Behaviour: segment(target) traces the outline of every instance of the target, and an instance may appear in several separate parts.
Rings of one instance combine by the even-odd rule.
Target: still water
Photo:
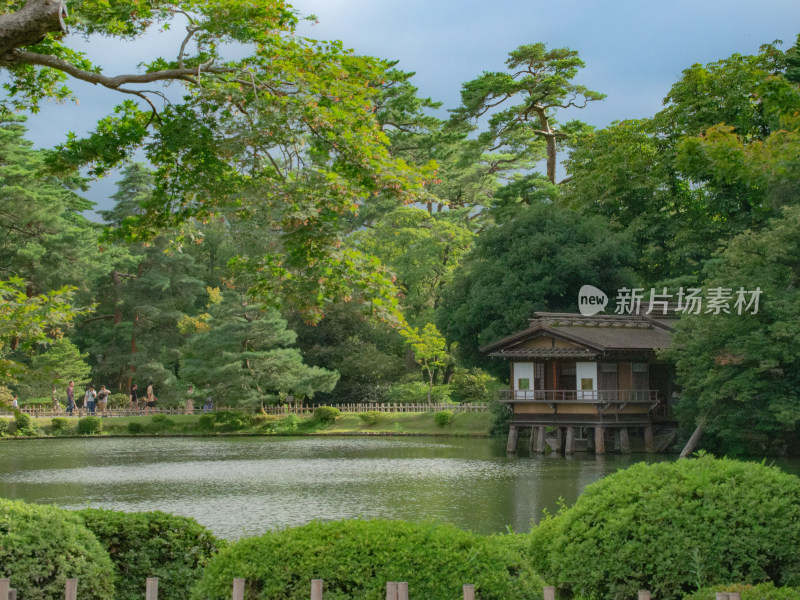
[[[193,517],[218,535],[230,539],[259,534],[269,530],[304,524],[314,519],[383,518],[414,520],[439,519],[476,532],[527,531],[545,510],[555,511],[560,497],[571,505],[587,484],[640,460],[670,460],[670,457],[637,455],[596,457],[589,455],[506,458],[503,440],[455,438],[379,438],[345,437],[252,438],[124,438],[9,441],[0,443],[0,496],[76,509],[91,506],[127,511],[159,510]]]

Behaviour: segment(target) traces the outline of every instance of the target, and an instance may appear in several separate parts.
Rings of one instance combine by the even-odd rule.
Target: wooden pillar
[[[241,578],[234,578],[233,582],[232,599],[235,600],[244,600],[245,584],[245,579]],[[312,580],[311,600],[322,600],[321,591],[318,598],[315,597],[314,592],[314,580]]]
[[[562,427],[557,427],[556,432],[556,450],[559,454],[563,454],[564,450],[564,436]]]
[[[644,435],[645,451],[648,453],[652,453],[655,449],[654,442],[653,429],[652,425],[648,425],[644,427]]]
[[[519,432],[517,427],[512,425],[509,430],[509,434],[506,449],[508,454],[516,454],[519,436]]]
[[[570,426],[566,428],[566,439],[564,451],[565,455],[570,455],[574,453],[575,431],[574,427]]]
[[[603,427],[595,427],[595,455],[605,455],[605,441],[604,437],[605,431]]]
[[[65,586],[65,600],[77,600],[77,592],[78,580],[73,578],[74,579],[67,579]],[[0,598],[2,598],[1,594]]]
[[[546,449],[546,426],[539,426],[538,429],[537,441],[536,452],[540,454],[544,454]]]
[[[543,600],[555,600],[555,587],[553,586],[545,586],[543,589]]]
[[[8,597],[10,588],[10,579],[6,578],[2,578],[0,581],[0,599],[4,600]]]
[[[397,582],[387,582],[386,587],[386,600],[398,600],[398,586]]]
[[[621,448],[621,440],[620,429],[615,429],[614,432],[614,444],[613,451],[619,451]]]
[[[408,582],[398,582],[398,600],[409,600],[408,586]]]
[[[471,584],[464,584],[463,587],[463,600],[475,600],[475,586]]]
[[[158,600],[158,577],[150,577],[146,579],[146,600]]]
[[[638,593],[638,600],[651,600],[651,595],[650,591],[646,590],[639,590]]]
[[[620,450],[621,454],[631,454],[629,436],[629,431],[627,427],[625,427],[620,429]]]

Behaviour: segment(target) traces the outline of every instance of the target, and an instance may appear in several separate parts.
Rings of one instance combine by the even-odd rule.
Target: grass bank
[[[269,436],[284,435],[404,435],[489,437],[491,414],[487,412],[465,412],[455,414],[451,422],[443,427],[437,424],[432,413],[383,413],[370,425],[356,414],[346,413],[337,418],[335,422],[326,424],[311,416],[274,416],[229,414],[221,415],[211,423],[201,415],[144,416],[133,416],[100,418],[101,425],[100,436],[234,436],[257,435]],[[30,432],[24,437],[70,437],[79,435],[77,417],[63,418],[55,422],[49,418],[33,419],[36,436]],[[5,439],[16,439],[11,430]]]

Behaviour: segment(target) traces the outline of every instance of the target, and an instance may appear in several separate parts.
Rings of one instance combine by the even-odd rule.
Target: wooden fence
[[[411,404],[389,403],[349,403],[345,404],[333,405],[343,413],[358,413],[370,411],[375,411],[387,413],[406,413],[437,412],[445,410],[450,410],[454,412],[485,412],[489,407],[485,404],[467,404],[415,403]],[[216,407],[212,409],[197,407],[190,411],[183,408],[153,408],[148,410],[141,408],[107,409],[102,413],[96,409],[94,415],[112,417],[161,414],[168,415],[202,414],[206,412],[229,411],[252,412],[254,408],[230,407]],[[294,414],[299,415],[310,415],[321,405],[315,404],[287,404],[276,406],[265,406],[264,410],[267,414],[278,415]],[[21,407],[19,411],[37,418],[49,418],[59,416],[71,416],[63,411],[55,411],[51,408],[37,407]],[[77,408],[73,411],[72,416],[86,416],[88,413],[85,408]],[[0,415],[13,416],[13,413],[6,411]]]
[[[386,582],[386,600],[409,600],[409,588],[407,582]],[[17,594],[15,589],[10,588],[10,579],[0,579],[0,600],[17,600]],[[158,577],[146,578],[145,600],[158,600]],[[246,580],[241,578],[235,578],[232,585],[232,600],[244,600],[246,584]],[[78,579],[67,579],[65,585],[65,600],[78,600]],[[310,589],[310,600],[323,600],[323,579],[312,579]],[[740,592],[715,592],[715,600],[740,600]],[[463,589],[463,600],[476,600],[476,593],[475,586],[471,584],[464,584]],[[544,600],[555,600],[555,586],[544,586],[542,596]],[[646,590],[638,590],[637,600],[651,600],[651,593]]]

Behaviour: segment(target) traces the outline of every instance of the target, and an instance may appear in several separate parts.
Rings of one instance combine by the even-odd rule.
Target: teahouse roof
[[[644,314],[630,315],[604,315],[586,316],[576,313],[559,313],[537,312],[526,330],[511,335],[485,346],[480,349],[493,357],[546,359],[559,358],[577,358],[594,359],[604,355],[631,352],[653,352],[658,349],[671,347],[672,319],[661,317],[656,319]],[[525,343],[540,337],[550,337],[570,343],[570,348],[526,348]]]

